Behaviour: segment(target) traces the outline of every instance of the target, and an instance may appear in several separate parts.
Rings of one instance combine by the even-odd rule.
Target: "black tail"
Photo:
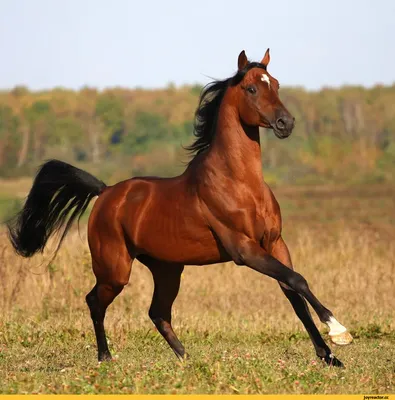
[[[66,224],[56,251],[57,252],[73,222],[83,214],[92,198],[100,194],[107,187],[104,183],[87,172],[57,160],[51,160],[42,165],[37,174],[23,209],[12,219],[7,224],[11,243],[18,254],[24,257],[30,257],[38,251],[42,252],[49,238],[53,233],[57,232]]]

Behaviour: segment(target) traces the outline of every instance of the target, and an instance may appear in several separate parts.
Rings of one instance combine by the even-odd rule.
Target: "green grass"
[[[230,329],[218,331],[179,330],[181,339],[188,350],[189,357],[183,364],[178,361],[160,335],[153,329],[138,329],[126,332],[111,330],[109,337],[115,361],[98,364],[96,360],[96,349],[92,331],[73,327],[72,319],[67,328],[52,321],[30,321],[20,324],[14,322],[2,325],[0,340],[0,393],[86,393],[176,393],[247,394],[274,393],[394,393],[395,332],[383,332],[375,325],[352,333],[356,336],[354,343],[347,347],[334,349],[335,353],[346,365],[345,369],[329,368],[316,358],[307,335],[301,332],[282,332],[264,331],[252,333]]]

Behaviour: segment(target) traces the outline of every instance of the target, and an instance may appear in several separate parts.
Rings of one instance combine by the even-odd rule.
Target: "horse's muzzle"
[[[272,127],[277,137],[281,139],[287,138],[292,132],[295,122],[295,118],[289,115],[284,115],[276,120],[274,124],[272,124]]]

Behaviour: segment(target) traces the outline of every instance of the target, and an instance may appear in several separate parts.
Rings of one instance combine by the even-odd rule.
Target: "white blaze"
[[[342,325],[332,316],[326,324],[327,324],[330,330],[329,333],[330,336],[337,335],[345,332],[347,329]]]
[[[267,74],[263,73],[261,77],[261,81],[265,82],[267,83],[269,88],[270,88],[270,80]]]

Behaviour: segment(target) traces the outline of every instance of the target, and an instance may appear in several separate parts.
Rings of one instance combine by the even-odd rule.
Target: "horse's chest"
[[[229,207],[229,202],[227,203],[228,207],[224,207],[222,216],[226,219],[228,225],[233,229],[259,242],[268,243],[277,240],[281,233],[281,216],[278,208],[270,200],[254,197],[248,199],[244,198],[243,204],[234,204],[234,207]]]
[[[233,237],[237,236],[244,237],[248,237],[265,246],[274,241],[279,237],[281,230],[281,219],[280,210],[277,202],[268,187],[259,183],[253,186],[242,183],[233,188],[227,188],[227,191],[208,191],[203,193],[204,202],[207,212],[208,221],[213,230],[220,236]]]
[[[260,244],[266,251],[270,252],[273,243],[275,243],[281,234],[281,223],[280,219],[276,216],[272,216],[272,217],[264,219],[264,224],[263,222],[264,227],[260,233]]]
[[[265,196],[264,201],[260,203],[256,213],[255,225],[254,234],[255,239],[260,241],[262,247],[269,251],[272,243],[274,243],[279,237],[281,235],[282,225],[280,209],[276,200],[271,196]]]

